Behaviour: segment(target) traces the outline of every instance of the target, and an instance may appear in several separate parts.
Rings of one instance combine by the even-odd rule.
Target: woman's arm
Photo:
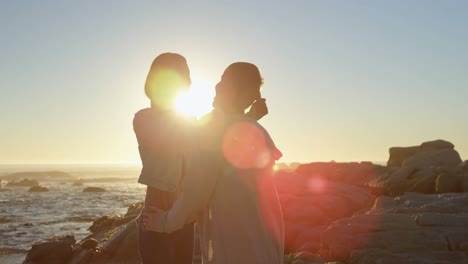
[[[206,207],[214,190],[220,173],[219,158],[210,150],[206,149],[196,153],[192,153],[187,160],[187,172],[183,179],[182,188],[182,193],[175,202],[173,207],[167,211],[159,211],[158,213],[144,214],[142,220],[145,229],[152,231],[170,233],[180,229],[188,222],[194,219],[197,213]]]

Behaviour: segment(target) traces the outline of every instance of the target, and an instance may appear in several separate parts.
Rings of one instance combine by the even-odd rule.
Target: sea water
[[[5,186],[6,182],[2,182],[3,188],[0,194],[0,263],[21,263],[24,259],[26,250],[29,250],[35,241],[53,236],[72,234],[79,241],[91,233],[88,229],[94,220],[102,216],[110,214],[125,214],[129,205],[144,200],[145,186],[137,183],[138,173],[138,167],[110,165],[88,166],[84,165],[36,166],[21,166],[5,165],[0,168],[0,177],[8,173],[26,171],[35,172],[39,171],[58,170],[68,172],[71,177],[64,177],[48,179],[39,179],[40,185],[49,188],[48,192],[37,193],[28,191],[29,187],[13,187]],[[86,193],[82,190],[89,186],[105,188],[105,192]],[[80,187],[72,185],[78,178],[84,182]],[[27,178],[34,179],[33,173]]]

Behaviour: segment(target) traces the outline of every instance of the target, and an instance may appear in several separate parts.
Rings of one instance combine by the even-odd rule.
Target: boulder
[[[85,187],[87,188],[83,189],[83,192],[104,192],[107,191],[103,188],[99,187]]]
[[[372,264],[376,263],[383,264],[404,263],[419,264],[430,264],[445,263],[462,264],[467,263],[468,259],[464,253],[460,252],[439,251],[425,252],[423,254],[419,252],[405,252],[395,253],[389,250],[375,249],[369,248],[371,249],[359,250],[353,251],[350,258],[350,264]]]
[[[285,242],[286,252],[296,252],[301,251],[316,255],[320,246],[320,237],[325,228],[333,222],[341,218],[350,216],[357,212],[370,209],[374,203],[375,197],[369,188],[354,185],[337,183],[324,180],[313,180],[314,176],[307,177],[294,173],[287,173],[283,172],[276,175],[276,185],[278,189],[279,197],[283,210],[283,214],[285,225]]]
[[[74,182],[73,181],[72,186],[83,186],[84,181],[82,180],[78,180]]]
[[[28,191],[31,192],[48,192],[49,190],[48,188],[40,186],[32,186],[34,187],[30,187]]]
[[[460,164],[457,168],[457,171],[459,175],[460,181],[460,191],[464,192],[468,192],[468,160],[465,160],[464,162]]]
[[[5,180],[10,182],[14,181],[18,181],[22,179],[31,178],[38,180],[65,180],[74,179],[74,176],[71,175],[65,172],[57,171],[31,171],[29,172],[19,172],[7,174],[1,177],[0,176],[0,180]]]
[[[81,243],[81,247],[77,247],[69,264],[92,263],[108,264],[115,263],[141,263],[137,249],[137,237],[138,229],[136,224],[133,220],[124,224],[108,229],[104,229],[87,238]]]
[[[386,169],[379,165],[372,164],[371,162],[351,162],[347,163],[327,162],[315,162],[301,165],[296,169],[296,173],[297,173],[307,178],[318,177],[334,182],[345,183],[354,185],[367,186],[369,181],[375,178],[382,171]]]
[[[399,147],[390,149],[390,157],[387,163],[389,168],[385,171],[369,181],[369,186],[378,190],[381,190],[384,195],[397,196],[409,192],[433,193],[454,192],[462,190],[460,173],[462,161],[457,151],[455,151],[452,143],[441,140],[434,140],[436,141],[424,142],[419,146],[404,148]]]
[[[20,180],[9,182],[5,185],[7,186],[24,187],[29,187],[38,186],[39,184],[40,183],[36,180],[32,179],[22,179]]]
[[[454,145],[448,141],[440,140],[433,140],[435,141],[423,142],[420,146],[404,147],[393,147],[389,149],[390,156],[386,166],[391,167],[399,167],[403,166],[415,168],[435,166],[438,167],[455,167],[461,163],[461,159],[458,153],[454,149]]]
[[[292,253],[285,255],[284,254],[283,263],[286,264],[344,264],[344,263],[336,261],[325,261],[319,257],[315,255],[305,252],[294,252],[296,253]]]
[[[135,217],[140,213],[143,203],[139,203],[130,206],[126,214],[122,215],[110,216],[102,217],[96,220],[91,228],[93,234],[87,237],[77,244],[74,238],[70,236],[53,238],[46,241],[35,244],[28,253],[24,262],[25,264],[60,263],[76,264],[91,263],[107,264],[118,263],[141,263],[137,250],[137,233],[138,229],[134,221]]]
[[[453,173],[443,172],[437,176],[436,181],[436,191],[437,193],[458,192],[462,190],[461,184],[462,180],[462,178],[458,176],[460,175]]]
[[[434,150],[430,149],[431,150],[423,150],[419,152],[403,161],[402,166],[405,167],[417,168],[428,167],[435,167],[454,168],[461,164],[462,161],[458,152],[452,149],[444,149],[440,150],[438,149]]]
[[[468,258],[465,254],[465,245],[468,245],[468,229],[465,225],[468,221],[468,193],[421,194],[415,193],[410,193],[394,198],[386,196],[378,198],[370,211],[356,214],[351,217],[338,220],[332,224],[322,233],[321,240],[320,256],[326,260],[338,260],[350,263],[468,263]]]
[[[403,161],[417,153],[419,150],[419,146],[415,146],[411,147],[393,147],[389,149],[389,159],[387,162],[387,166],[390,167],[401,167]]]
[[[114,228],[127,223],[131,221],[137,217],[140,213],[143,207],[143,203],[137,203],[129,206],[125,215],[107,215],[99,218],[95,220],[89,229],[93,233],[97,233]]]
[[[464,173],[462,176],[461,181],[461,191],[466,192],[468,192],[468,173]]]
[[[401,195],[408,192],[434,193],[436,181],[439,171],[437,168],[414,168],[402,167],[395,170],[390,170],[386,173],[369,182],[369,186],[380,190],[384,195],[395,196]]]
[[[93,238],[90,238],[85,240],[79,245],[83,248],[86,249],[96,249],[98,248],[98,244],[99,244],[97,240]]]
[[[40,241],[32,246],[31,250],[29,250],[25,260],[24,260],[23,264],[60,264],[67,263],[71,258],[73,254],[73,247],[75,244],[75,238],[72,236],[63,236],[61,237],[54,237],[50,238],[45,241]]]
[[[442,140],[439,139],[439,140],[430,141],[422,143],[419,147],[423,150],[435,150],[454,149],[454,145],[448,141]]]
[[[468,160],[463,161],[458,167],[458,170],[463,173],[466,174],[468,174]]]
[[[94,221],[93,220],[93,224],[89,228],[89,230],[94,233],[97,233],[101,231],[111,229],[115,227],[123,224],[130,221],[127,220],[129,219],[125,219],[122,215],[107,215],[102,217],[101,217]]]

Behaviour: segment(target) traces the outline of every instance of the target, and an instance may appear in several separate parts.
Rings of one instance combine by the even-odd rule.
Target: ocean
[[[21,263],[24,259],[27,251],[35,241],[53,236],[72,234],[78,242],[91,233],[88,229],[96,218],[109,214],[124,214],[129,206],[134,203],[143,201],[145,192],[145,186],[137,183],[139,171],[139,166],[125,165],[0,165],[0,179],[14,172],[30,172],[20,176],[38,180],[41,186],[48,188],[49,192],[29,192],[29,187],[18,187],[6,186],[6,181],[1,181],[0,198],[0,263]],[[105,188],[106,192],[82,192],[88,186]],[[38,173],[53,170],[67,173],[49,177],[45,174]],[[77,181],[81,185],[76,185]]]

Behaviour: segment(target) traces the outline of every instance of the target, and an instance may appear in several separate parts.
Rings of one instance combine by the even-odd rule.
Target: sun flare
[[[177,99],[175,105],[177,112],[183,115],[192,116],[199,118],[207,113],[212,110],[212,103],[214,96],[214,85],[202,79],[197,79],[192,79],[192,84],[189,91],[180,95]]]

